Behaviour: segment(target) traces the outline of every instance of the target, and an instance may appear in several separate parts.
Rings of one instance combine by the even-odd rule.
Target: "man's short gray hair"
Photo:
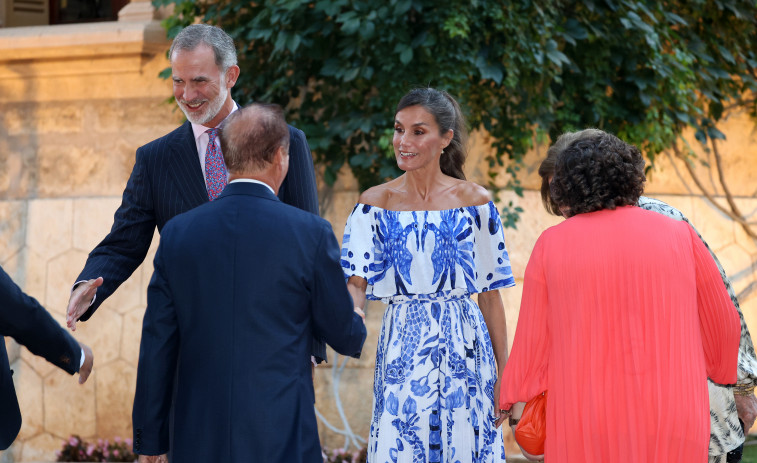
[[[172,60],[174,51],[179,50],[191,51],[197,48],[200,44],[204,44],[212,48],[215,56],[215,62],[219,69],[224,72],[230,67],[237,64],[237,55],[233,40],[228,34],[218,27],[205,24],[195,24],[186,27],[176,36],[172,43],[169,53],[170,58]]]
[[[288,154],[290,139],[289,130],[284,118],[282,109],[279,105],[254,103],[234,112],[226,119],[220,132],[220,143],[226,166],[231,174],[255,172],[265,168],[272,163],[279,148],[283,148]]]

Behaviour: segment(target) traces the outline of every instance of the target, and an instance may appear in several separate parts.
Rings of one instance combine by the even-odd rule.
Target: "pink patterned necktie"
[[[218,133],[219,128],[213,128],[206,131],[209,135],[209,140],[206,151],[205,158],[205,170],[207,187],[209,199],[211,202],[218,197],[227,183],[227,173],[222,153],[220,149],[215,143]]]

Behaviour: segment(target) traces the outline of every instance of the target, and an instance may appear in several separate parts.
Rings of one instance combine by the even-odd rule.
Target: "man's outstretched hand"
[[[96,294],[97,288],[103,284],[103,278],[99,277],[96,279],[89,280],[78,284],[71,294],[67,310],[67,320],[66,318],[67,327],[73,331],[76,329],[76,323],[87,311],[93,298]]]

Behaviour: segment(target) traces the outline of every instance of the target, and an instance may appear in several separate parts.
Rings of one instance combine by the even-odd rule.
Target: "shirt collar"
[[[213,127],[208,127],[201,124],[191,123],[193,133],[195,140],[196,140],[208,130]],[[238,103],[234,102],[233,108],[227,117],[234,112],[239,109]],[[220,123],[219,122],[218,127],[222,126],[222,125],[226,118]]]
[[[261,181],[255,179],[245,178],[240,178],[238,179],[233,180],[229,183],[239,183],[243,182],[248,183],[253,183],[262,185],[269,189],[274,195],[276,194],[271,186]]]

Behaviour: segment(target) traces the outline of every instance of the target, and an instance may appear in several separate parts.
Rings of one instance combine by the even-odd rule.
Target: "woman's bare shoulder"
[[[487,189],[480,185],[469,181],[462,181],[457,185],[455,187],[455,195],[460,203],[470,206],[482,205],[487,203],[492,200],[492,195]]]
[[[392,192],[391,182],[387,182],[370,188],[361,193],[358,202],[361,204],[365,204],[381,208],[385,208],[386,205]]]

